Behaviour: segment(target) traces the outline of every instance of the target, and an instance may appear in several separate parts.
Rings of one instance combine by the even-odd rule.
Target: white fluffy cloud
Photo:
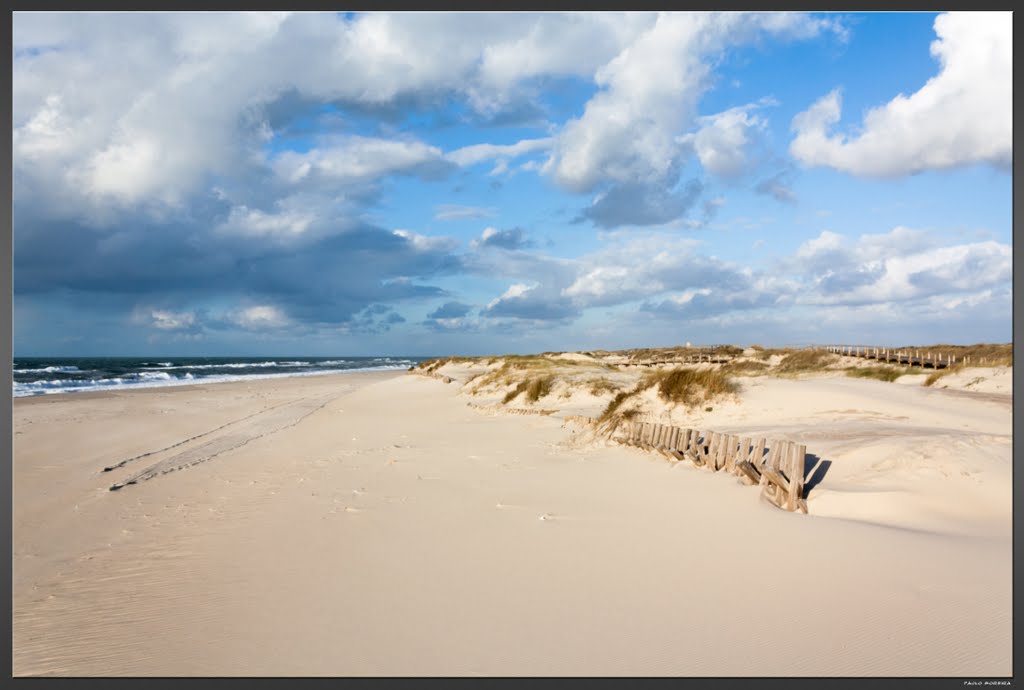
[[[286,151],[274,158],[274,166],[280,176],[292,183],[298,183],[311,176],[315,175],[334,183],[370,182],[384,175],[393,173],[426,174],[442,160],[442,151],[436,147],[414,140],[398,140],[353,136],[340,141],[330,142],[304,153]]]
[[[829,130],[840,121],[841,93],[835,89],[793,120],[796,135],[789,150],[796,159],[808,166],[827,166],[858,175],[887,177],[985,162],[1008,168],[1012,154],[1012,17],[1008,12],[946,13],[937,17],[934,26],[937,38],[931,45],[931,54],[940,62],[940,72],[910,96],[898,95],[885,105],[869,110],[857,135],[831,134]]]
[[[801,293],[799,301],[809,304],[868,304],[898,303],[941,295],[954,300],[962,293],[973,293],[1008,285],[1012,277],[1012,248],[1008,245],[992,241],[943,246],[922,231],[898,227],[887,233],[862,235],[855,241],[828,231],[802,244],[789,268],[801,275],[808,290]]]
[[[601,182],[633,183],[671,180],[685,147],[677,136],[693,128],[697,103],[710,84],[711,60],[727,46],[742,43],[762,32],[799,37],[811,36],[834,24],[798,14],[668,13],[658,15],[657,22],[596,73],[595,80],[601,90],[588,102],[582,115],[566,124],[559,138],[548,167],[558,182],[569,189],[582,192],[591,191]]]
[[[297,13],[158,13],[110,14],[20,13],[14,14],[13,131],[16,199],[44,199],[49,209],[79,216],[141,206],[179,207],[191,194],[202,193],[210,175],[240,177],[263,163],[260,149],[270,133],[262,109],[288,93],[304,99],[373,106],[408,99],[458,95],[477,108],[490,111],[516,100],[530,102],[521,87],[534,76],[587,75],[614,56],[653,19],[648,15],[593,15],[465,13],[367,13],[347,21],[334,14]],[[415,142],[352,141],[340,146],[328,145],[303,154],[281,156],[275,163],[297,181],[315,171],[338,178],[369,177],[443,158],[440,150]],[[538,144],[524,144],[520,148],[466,149],[458,157],[517,155]]]
[[[494,174],[508,171],[510,159],[556,147],[546,168],[561,185],[585,192],[604,181],[664,185],[661,194],[641,193],[653,208],[645,218],[680,213],[688,207],[685,189],[672,197],[682,145],[674,138],[693,124],[695,105],[708,84],[710,61],[722,48],[762,32],[793,36],[810,36],[833,23],[799,14],[635,13],[366,13],[349,20],[328,13],[218,13],[52,14],[19,13],[14,16],[13,122],[15,200],[34,199],[51,214],[86,216],[101,224],[119,209],[175,209],[209,190],[211,179],[234,179],[251,189],[267,162],[262,149],[275,135],[265,110],[283,98],[371,107],[456,97],[483,115],[511,105],[531,106],[537,78],[592,77],[600,88],[580,118],[571,121],[555,139],[527,139],[511,145],[479,144],[446,153],[422,142],[351,137],[343,141],[315,142],[311,151],[275,155],[269,163],[284,180],[299,183],[313,179],[366,180],[391,173],[440,174],[442,162],[470,165],[494,158]],[[710,166],[730,166],[719,156]]]
[[[228,219],[217,229],[221,232],[251,237],[271,237],[281,239],[288,239],[300,237],[308,230],[315,219],[314,215],[306,211],[287,209],[274,213],[269,213],[242,205],[232,208]]]
[[[700,118],[701,128],[691,137],[684,137],[684,141],[691,141],[702,166],[712,174],[724,177],[736,177],[746,172],[749,166],[750,148],[754,140],[767,124],[766,120],[751,112],[757,105],[750,105],[732,108],[721,113]]]
[[[255,331],[277,329],[289,325],[290,321],[284,311],[277,307],[270,305],[255,305],[236,310],[228,316],[229,320],[242,328]]]
[[[464,147],[451,152],[445,157],[460,166],[467,166],[493,159],[512,159],[529,153],[548,149],[552,143],[551,138],[521,140],[511,145],[477,144]]]

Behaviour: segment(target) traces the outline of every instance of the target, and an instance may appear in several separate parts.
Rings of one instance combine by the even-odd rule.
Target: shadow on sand
[[[805,478],[804,489],[804,498],[820,483],[828,471],[832,463],[830,460],[824,460],[815,454],[807,453],[804,459],[804,474]]]

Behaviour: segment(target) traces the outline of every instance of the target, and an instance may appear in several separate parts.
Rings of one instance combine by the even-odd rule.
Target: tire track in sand
[[[234,420],[230,421],[215,428],[180,441],[156,450],[146,452],[123,460],[115,464],[104,467],[101,472],[109,472],[120,468],[133,461],[152,456],[176,448],[224,429],[231,426],[263,414],[294,401],[287,401],[264,409]]]
[[[217,456],[245,445],[251,442],[293,426],[320,409],[337,396],[332,395],[327,397],[302,399],[274,407],[235,421],[199,436],[204,436],[230,425],[245,422],[238,430],[212,439],[198,446],[182,451],[149,466],[110,486],[108,490],[112,491],[211,460]],[[188,441],[184,441],[162,450],[178,446]]]

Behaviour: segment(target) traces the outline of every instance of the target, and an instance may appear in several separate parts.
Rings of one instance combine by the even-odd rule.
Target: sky
[[[1011,341],[1012,223],[1012,19],[1009,13],[56,13],[18,13],[13,16],[13,343],[15,356],[278,355],[473,355],[682,345],[962,344]]]

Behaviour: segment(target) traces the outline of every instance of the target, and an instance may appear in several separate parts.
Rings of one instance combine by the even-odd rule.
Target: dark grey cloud
[[[674,191],[663,184],[629,183],[616,183],[608,189],[589,207],[583,210],[573,222],[589,221],[601,228],[614,228],[626,225],[636,225],[641,226],[663,224],[681,217],[693,207],[703,190],[703,185],[694,178],[681,189]]]
[[[563,321],[577,318],[582,312],[570,299],[560,295],[558,290],[541,286],[517,293],[511,290],[481,310],[481,316],[488,318],[511,318],[535,321]]]
[[[759,194],[771,196],[780,202],[787,203],[795,203],[797,199],[795,193],[791,190],[792,182],[792,171],[788,170],[784,170],[759,182],[755,187],[755,191]]]
[[[839,295],[860,288],[874,284],[884,276],[886,272],[885,266],[881,264],[873,265],[850,265],[836,264],[837,270],[830,271],[818,279],[817,288],[823,295]]]
[[[445,291],[424,281],[462,271],[460,258],[450,253],[451,246],[425,238],[406,237],[366,224],[290,244],[277,242],[274,238],[241,236],[211,232],[205,223],[181,221],[159,225],[145,218],[102,231],[75,221],[46,219],[20,211],[15,214],[13,277],[15,293],[23,295],[51,295],[62,300],[66,294],[106,296],[102,303],[109,307],[118,302],[125,311],[140,303],[172,309],[214,298],[276,305],[298,322],[343,324],[370,304],[443,297]]]
[[[478,247],[494,247],[511,250],[525,249],[533,246],[535,244],[526,237],[525,231],[520,227],[514,227],[504,230],[497,230],[493,228],[489,228],[484,231],[480,238],[473,241],[473,246]]]
[[[471,311],[472,307],[469,305],[454,301],[450,301],[445,303],[427,315],[427,319],[448,319],[459,318],[465,316]]]
[[[380,334],[389,332],[394,325],[403,323],[407,320],[389,306],[381,304],[374,304],[368,306],[351,318],[346,325],[349,332],[363,334]]]
[[[724,289],[715,287],[708,294],[696,293],[687,301],[664,300],[656,302],[646,302],[641,305],[641,310],[659,317],[697,319],[720,315],[724,313],[769,307],[777,303],[779,295],[766,292],[734,292],[731,288]]]

